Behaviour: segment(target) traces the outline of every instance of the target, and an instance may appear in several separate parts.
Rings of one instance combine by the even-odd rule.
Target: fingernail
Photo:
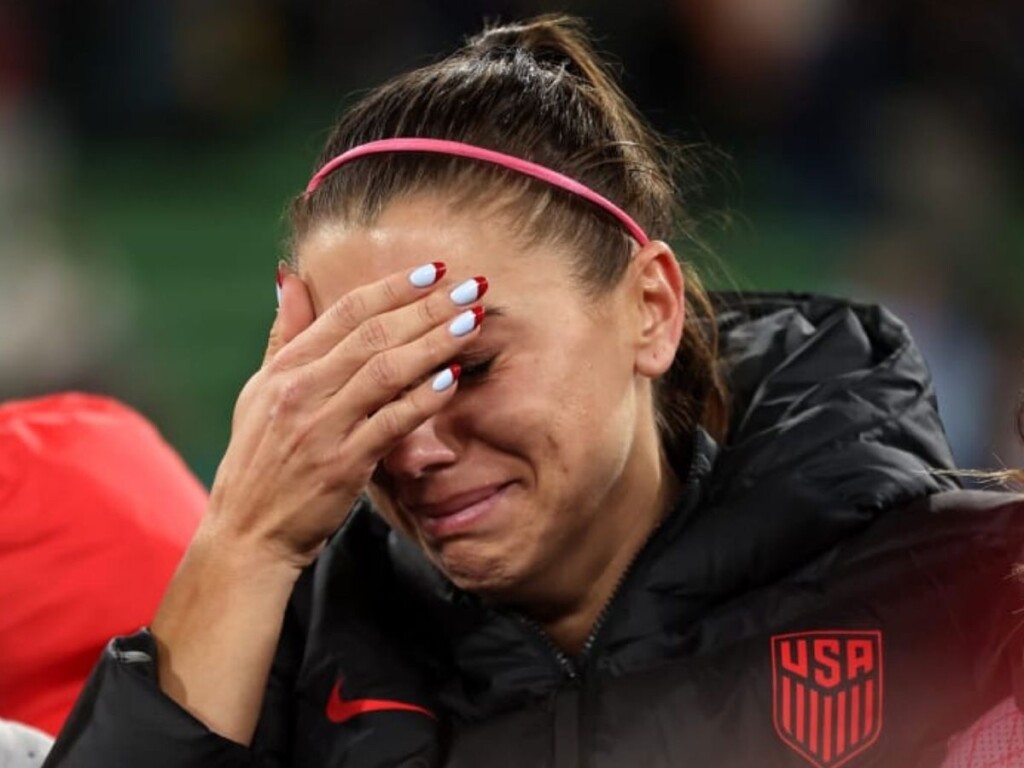
[[[276,274],[276,295],[278,308],[281,304],[282,289],[285,271],[285,263],[283,260],[278,262]]]
[[[459,378],[461,371],[461,365],[454,364],[437,375],[432,382],[432,389],[436,392],[441,392],[446,390],[454,384]]]
[[[413,286],[421,288],[429,287],[437,282],[443,277],[446,272],[446,265],[442,262],[433,262],[414,269],[409,275],[409,281]]]
[[[450,298],[455,304],[460,306],[470,304],[476,301],[485,294],[488,288],[488,282],[486,278],[482,276],[477,276],[462,283],[454,288],[449,294]]]
[[[449,328],[450,333],[456,337],[460,337],[469,333],[479,326],[482,321],[485,311],[482,306],[477,306],[460,314],[450,323]]]

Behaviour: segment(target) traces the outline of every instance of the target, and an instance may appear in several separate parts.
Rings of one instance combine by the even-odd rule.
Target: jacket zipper
[[[543,644],[564,674],[571,680],[576,680],[579,676],[578,671],[571,657],[560,648],[538,622],[516,611],[513,615],[519,621]]]
[[[644,542],[631,559],[617,581],[609,598],[605,603],[579,653],[575,657],[571,657],[560,648],[538,622],[521,614],[515,615],[540,639],[569,680],[582,692],[584,672],[596,642],[625,584],[634,571],[638,563],[645,555],[670,516],[665,514],[649,533]],[[697,453],[699,446],[699,438],[695,432],[693,444],[691,463],[684,485],[684,494],[691,491],[698,471]],[[579,740],[583,741],[583,720],[581,712]],[[583,763],[587,762],[581,751],[579,755]]]
[[[637,565],[644,557],[671,515],[670,511],[661,517],[627,565],[615,585],[611,594],[599,614],[580,652],[574,659],[574,665],[578,675],[582,675],[599,635],[620,595],[622,588],[633,573]],[[692,490],[698,471],[697,455],[700,443],[697,433],[695,431],[691,451],[691,461],[683,487],[683,499]],[[675,503],[683,503],[682,498]]]
[[[559,699],[568,692],[564,687],[554,694],[555,738],[555,768],[560,768],[566,760],[574,763],[573,768],[578,768],[589,763],[583,751],[587,742],[583,729],[584,725],[583,700],[585,687],[584,670],[596,640],[624,584],[642,555],[663,525],[664,517],[650,533],[644,543],[630,561],[617,582],[609,599],[602,609],[579,654],[572,658],[560,648],[538,622],[521,614],[515,614],[547,648],[567,678],[577,697],[574,704],[576,708],[574,734],[570,735],[562,733],[563,725],[560,721],[559,706],[570,703]],[[576,740],[569,750],[560,746],[564,737]]]
[[[605,603],[579,653],[573,657],[562,650],[542,626],[534,620],[521,614],[516,614],[517,618],[537,636],[549,651],[558,665],[570,680],[579,681],[590,653],[600,632],[603,627],[624,584],[650,543],[663,526],[664,518],[653,529],[630,561],[617,581],[609,598]]]
[[[644,542],[631,559],[617,581],[609,598],[604,605],[580,651],[573,660],[574,665],[580,675],[585,668],[597,639],[611,612],[620,594],[625,583],[634,571],[637,564],[648,549],[650,545],[663,526],[666,518],[663,517],[650,532]]]

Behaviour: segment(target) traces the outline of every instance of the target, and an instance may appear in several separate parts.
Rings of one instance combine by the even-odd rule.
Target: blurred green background
[[[708,163],[704,188],[686,200],[705,220],[703,234],[721,261],[708,269],[711,284],[775,290],[821,290],[886,302],[906,319],[934,369],[940,403],[958,459],[964,466],[1024,465],[1013,416],[1024,373],[1024,183],[1021,144],[1024,110],[1024,18],[1019,3],[875,2],[864,0],[678,0],[674,2],[543,2],[539,0],[323,2],[151,0],[85,2],[0,3],[0,399],[74,388],[109,393],[132,404],[153,420],[203,480],[209,483],[225,445],[236,392],[259,363],[274,308],[273,274],[287,234],[282,212],[304,185],[326,133],[353,94],[450,50],[488,18],[508,20],[560,9],[582,14],[621,70],[626,88],[656,126],[681,142],[703,144]]]

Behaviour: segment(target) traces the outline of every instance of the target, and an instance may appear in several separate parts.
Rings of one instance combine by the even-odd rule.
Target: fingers
[[[343,452],[352,455],[359,456],[368,463],[377,463],[393,449],[395,444],[441,410],[457,389],[460,368],[456,363],[428,378],[402,397],[387,404],[359,425],[345,440]]]
[[[358,288],[348,293],[332,304],[305,330],[277,354],[274,364],[283,370],[300,366],[323,357],[339,342],[372,318],[412,303],[421,298],[444,276],[446,268],[442,262],[434,262],[414,269],[394,273],[379,281]],[[372,327],[363,333],[370,334]]]
[[[406,390],[414,387],[424,378],[437,373],[439,368],[454,358],[477,334],[485,314],[483,307],[476,305],[465,310],[404,345],[384,350],[371,356],[350,376],[339,378],[325,376],[322,370],[311,376],[311,380],[327,381],[335,388],[317,416],[327,423],[353,423],[382,408]],[[338,361],[330,358],[323,361],[324,369]],[[344,359],[344,349],[339,349],[337,358]],[[333,383],[341,381],[342,387]]]
[[[315,314],[311,297],[303,280],[289,270],[282,261],[277,269],[277,280],[278,310],[270,332],[268,343],[264,357],[264,365],[284,347],[315,321]]]
[[[366,453],[353,454],[349,438],[360,432],[370,451],[382,451],[439,409],[457,386],[458,366],[447,366],[477,334],[485,313],[483,307],[475,303],[487,290],[487,281],[481,277],[465,280],[451,290],[431,291],[445,271],[443,264],[430,264],[416,270],[396,273],[376,283],[356,289],[311,323],[311,303],[303,282],[294,276],[286,277],[282,286],[282,306],[272,339],[269,363],[259,375],[267,412],[279,425],[292,424],[309,444],[313,455],[348,457],[338,464],[355,472]],[[365,433],[368,422],[377,427]]]
[[[418,379],[451,359],[464,345],[483,319],[484,309],[475,303],[487,290],[487,279],[477,277],[463,282],[450,291],[437,291],[412,304],[367,319],[323,357],[309,366],[309,378],[319,386],[311,386],[310,394],[326,400],[351,381],[356,386],[367,386],[373,398],[387,396],[378,405],[414,384]],[[423,342],[417,346],[406,346],[419,339]]]

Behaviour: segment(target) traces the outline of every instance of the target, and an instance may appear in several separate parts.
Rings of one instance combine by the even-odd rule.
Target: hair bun
[[[579,18],[558,14],[547,14],[525,21],[487,27],[483,32],[470,39],[466,52],[482,56],[513,55],[519,51],[528,52],[539,64],[565,68],[574,74],[595,84],[604,84],[608,78],[589,43],[586,25]]]

